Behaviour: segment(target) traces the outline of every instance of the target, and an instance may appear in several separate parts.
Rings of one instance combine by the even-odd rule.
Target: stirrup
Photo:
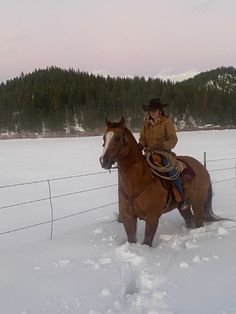
[[[178,207],[180,211],[185,211],[183,210],[189,209],[189,205],[186,201],[182,201],[179,203],[179,207]]]

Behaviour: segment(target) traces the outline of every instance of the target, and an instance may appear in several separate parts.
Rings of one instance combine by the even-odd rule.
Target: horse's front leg
[[[145,235],[144,239],[143,244],[145,244],[151,247],[152,245],[153,240],[158,226],[159,220],[159,216],[158,218],[148,217],[146,220],[145,231]]]
[[[130,213],[129,213],[122,211],[121,213],[120,211],[122,222],[123,224],[127,235],[127,239],[129,243],[136,243],[137,241],[136,237],[137,229],[137,217],[136,217]]]

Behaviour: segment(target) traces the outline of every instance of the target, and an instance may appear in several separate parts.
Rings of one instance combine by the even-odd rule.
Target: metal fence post
[[[52,239],[53,235],[53,231],[54,215],[52,200],[51,190],[50,181],[51,180],[47,180],[49,192],[50,210],[51,208],[51,228],[50,239]]]
[[[235,180],[236,178],[236,160],[235,162]],[[235,181],[235,189],[236,187],[236,179]]]

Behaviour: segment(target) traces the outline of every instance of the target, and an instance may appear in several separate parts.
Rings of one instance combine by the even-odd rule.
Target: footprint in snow
[[[111,294],[110,290],[105,288],[103,290],[102,288],[101,295],[102,296],[110,296]]]
[[[219,259],[219,257],[215,255],[211,257],[200,257],[199,255],[195,255],[192,260],[194,264],[195,263],[199,263],[203,261],[204,262],[208,262],[212,260],[213,259]]]
[[[71,261],[69,260],[60,260],[58,261],[53,263],[54,266],[59,267],[66,267],[72,265]]]
[[[103,265],[111,264],[112,263],[112,259],[108,257],[103,257],[105,258],[100,258],[99,261],[100,264]]]
[[[189,264],[185,262],[180,262],[180,268],[189,268]]]
[[[84,261],[83,262],[84,265],[90,267],[94,269],[100,269],[100,266],[103,266],[108,265],[112,263],[112,259],[108,257],[104,257],[100,258],[97,262],[93,260],[89,259],[88,259]]]
[[[35,269],[33,270],[37,271],[41,270],[41,267],[37,266],[33,268]]]
[[[99,269],[100,267],[99,263],[97,263],[93,260],[88,259],[84,261],[83,262],[84,265],[92,268],[93,269]]]
[[[123,245],[122,245],[115,250],[116,254],[116,255],[121,261],[129,263],[133,265],[133,266],[137,266],[141,264],[143,262],[144,258],[143,255],[142,257],[138,251],[138,246],[127,243]]]
[[[217,231],[218,236],[219,235],[223,235],[228,233],[228,232],[225,228],[221,227],[219,227]]]
[[[98,235],[103,233],[103,228],[101,227],[97,228],[92,232],[96,235]]]

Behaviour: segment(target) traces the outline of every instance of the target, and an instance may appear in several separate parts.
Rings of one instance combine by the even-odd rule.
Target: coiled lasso
[[[149,151],[145,152],[145,156],[146,160],[150,167],[152,172],[159,177],[165,179],[165,180],[169,180],[171,181],[177,179],[179,176],[181,171],[180,171],[176,165],[176,159],[171,155],[173,154],[163,151],[156,150],[151,152]],[[153,154],[157,154],[162,156],[166,158],[167,162],[168,162],[166,166],[164,166],[160,164],[160,166],[156,164],[151,161],[151,157]],[[160,173],[165,173],[163,174],[169,173],[175,169],[175,174],[171,176],[167,175],[163,175]]]

